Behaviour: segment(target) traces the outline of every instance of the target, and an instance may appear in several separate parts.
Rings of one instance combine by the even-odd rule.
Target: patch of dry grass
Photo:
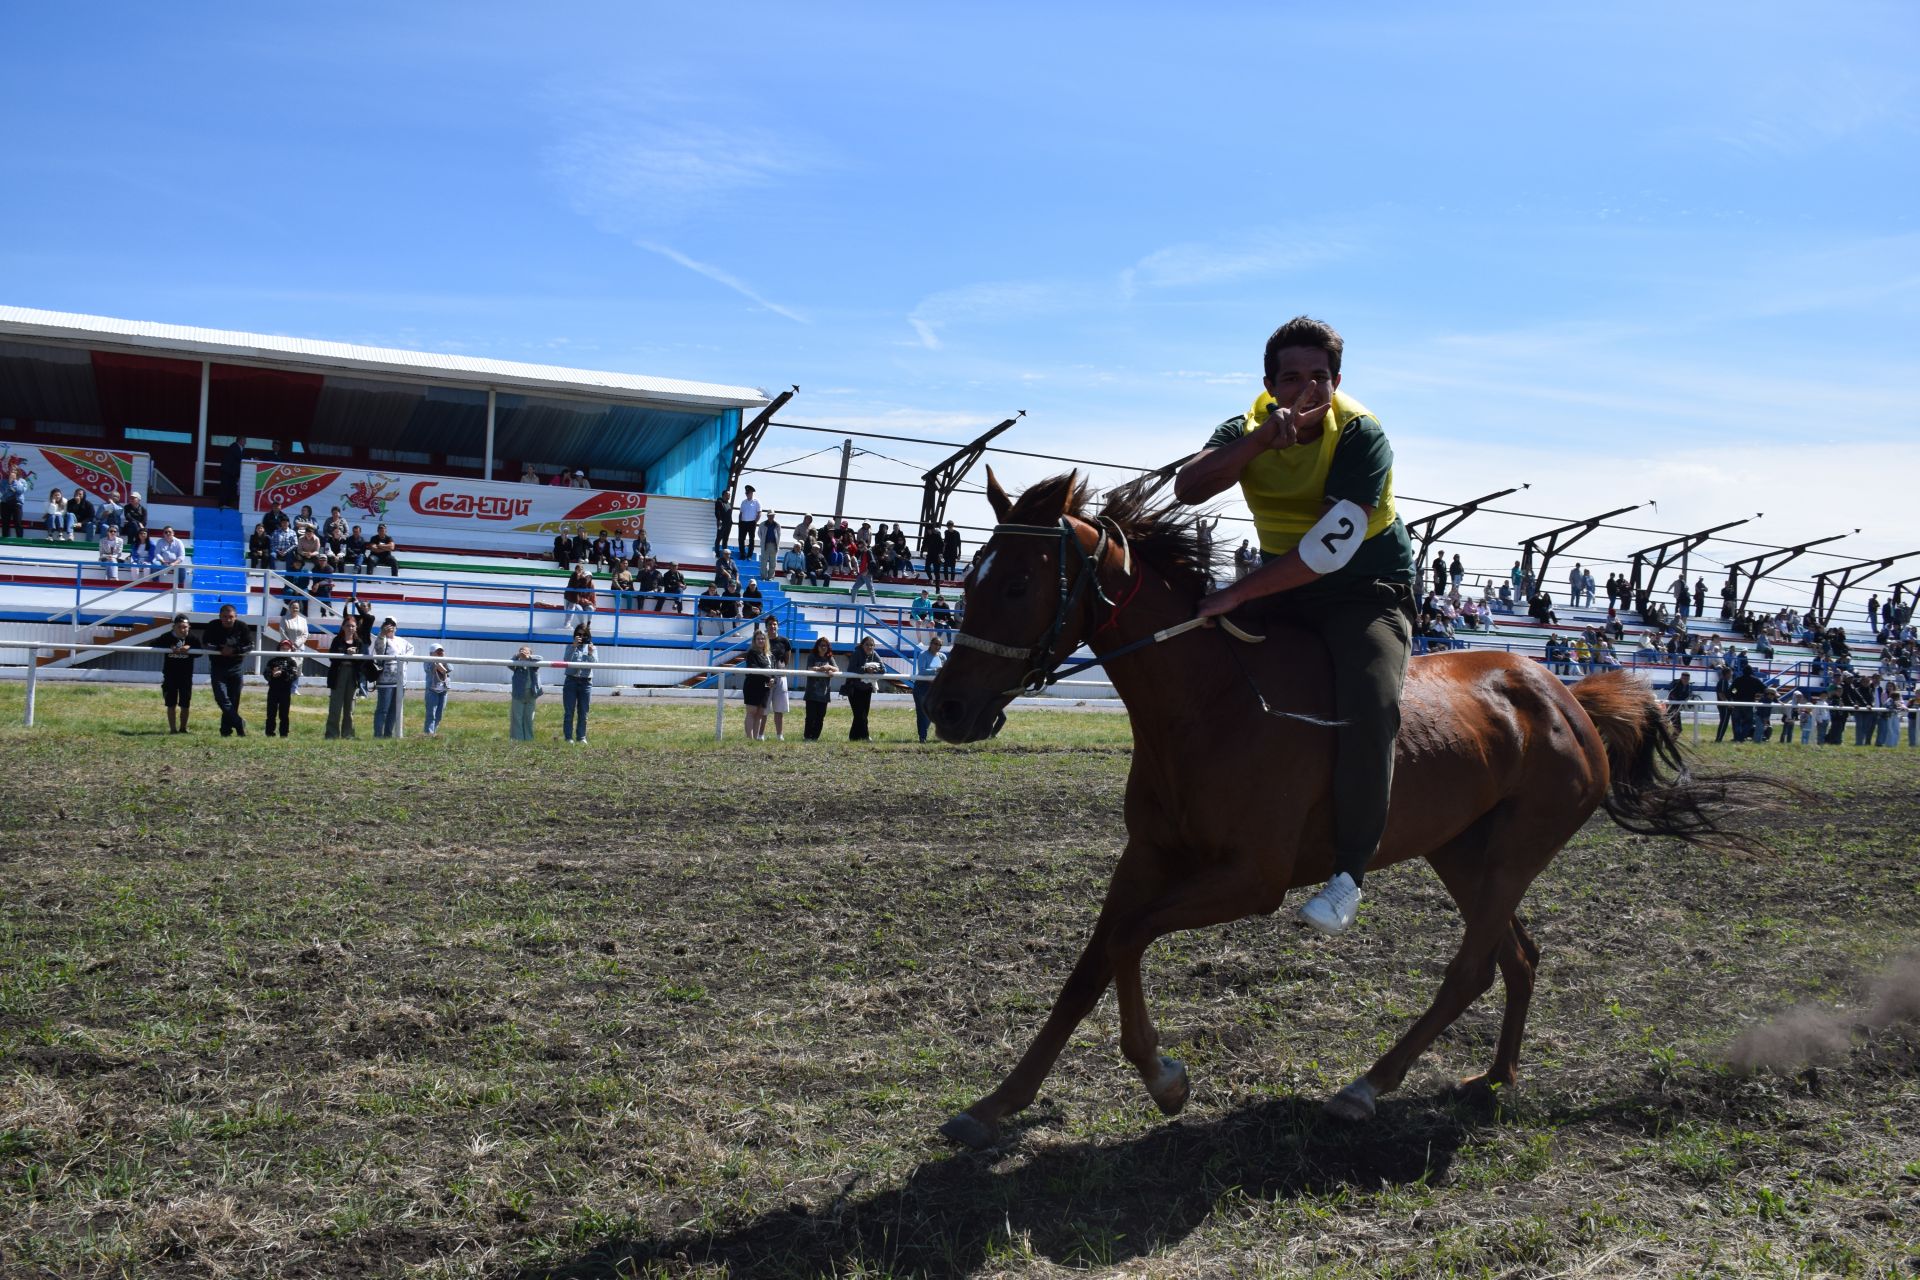
[[[1117,716],[1020,715],[1002,744],[920,749],[903,711],[886,712],[875,744],[712,744],[710,708],[600,702],[591,749],[505,743],[503,707],[460,705],[440,743],[149,737],[151,691],[44,689],[40,730],[0,729],[0,1024],[0,1245],[7,1274],[176,1276],[1000,1275],[1111,1268],[1135,1275],[1900,1274],[1912,1267],[1920,1200],[1920,1038],[1873,978],[1916,944],[1920,883],[1911,848],[1914,758],[1903,752],[1709,749],[1704,760],[1788,770],[1832,798],[1783,821],[1775,857],[1733,861],[1591,825],[1555,863],[1524,906],[1544,953],[1520,1088],[1489,1114],[1455,1105],[1444,1086],[1492,1056],[1497,994],[1463,1017],[1366,1128],[1330,1125],[1318,1100],[1373,1059],[1428,999],[1457,938],[1452,905],[1424,868],[1380,876],[1358,932],[1330,946],[1279,916],[1167,939],[1150,953],[1149,992],[1170,1049],[1194,1071],[1195,1099],[1179,1122],[1160,1120],[1119,1058],[1110,1003],[1085,1024],[1006,1147],[976,1156],[943,1147],[933,1126],[996,1081],[1040,1022],[1087,929],[1119,841],[1127,727]],[[1733,1041],[1797,1005],[1822,1009],[1839,1036],[1821,1060],[1738,1074],[1724,1065]],[[18,689],[0,688],[0,721],[18,718]]]

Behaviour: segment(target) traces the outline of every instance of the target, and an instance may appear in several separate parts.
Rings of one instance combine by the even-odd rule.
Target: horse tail
[[[1611,787],[1601,803],[1619,826],[1638,834],[1671,836],[1696,845],[1755,851],[1763,846],[1754,837],[1727,829],[1726,820],[1735,813],[1774,807],[1789,797],[1811,798],[1802,787],[1762,774],[1731,772],[1696,778],[1688,767],[1679,735],[1651,687],[1619,670],[1588,676],[1570,688],[1600,734],[1610,765]]]

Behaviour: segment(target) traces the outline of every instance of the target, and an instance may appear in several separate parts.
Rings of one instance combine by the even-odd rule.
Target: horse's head
[[[1085,482],[1075,473],[1041,482],[1025,491],[1017,502],[1008,496],[988,468],[987,496],[999,521],[965,579],[964,626],[927,697],[939,738],[952,743],[976,741],[994,733],[1004,707],[1019,693],[1039,685],[1088,638],[1095,601],[1105,599],[1099,580],[1101,565],[1110,545],[1104,529],[1076,515],[1083,503]]]

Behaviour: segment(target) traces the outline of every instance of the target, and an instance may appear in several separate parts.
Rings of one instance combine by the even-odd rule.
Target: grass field
[[[1282,915],[1169,939],[1149,952],[1148,990],[1171,1052],[1192,1069],[1195,1098],[1179,1121],[1161,1120],[1119,1056],[1110,999],[1079,1031],[1041,1097],[995,1152],[956,1153],[934,1128],[1000,1078],[1041,1019],[1085,934],[1118,845],[1129,732],[1120,716],[1018,712],[998,742],[964,749],[915,745],[907,711],[878,711],[875,743],[713,743],[711,707],[599,701],[590,749],[557,743],[558,707],[542,704],[540,743],[509,744],[503,702],[456,702],[443,740],[322,742],[314,699],[298,708],[294,740],[221,740],[204,691],[191,736],[167,737],[153,690],[43,687],[38,728],[21,730],[22,689],[0,685],[0,1268],[9,1276],[1031,1276],[1081,1268],[1153,1276],[1911,1275],[1920,1264],[1920,971],[1900,963],[1920,945],[1919,752],[1704,747],[1700,767],[1755,766],[1799,779],[1826,797],[1776,821],[1772,856],[1730,859],[1592,823],[1550,868],[1523,906],[1544,951],[1520,1085],[1490,1113],[1452,1102],[1446,1086],[1491,1058],[1497,993],[1462,1018],[1364,1128],[1324,1120],[1320,1099],[1368,1065],[1427,1001],[1458,938],[1452,905],[1423,865],[1378,876],[1355,934],[1329,944]],[[1744,1074],[1726,1065],[1741,1038],[1772,1065]]]

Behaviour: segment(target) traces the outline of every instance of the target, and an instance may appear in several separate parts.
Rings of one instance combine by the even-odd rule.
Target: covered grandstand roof
[[[113,318],[0,305],[0,337],[102,346],[329,373],[381,374],[445,384],[579,395],[689,409],[759,408],[770,401],[760,389],[605,371],[597,371],[457,355]]]

